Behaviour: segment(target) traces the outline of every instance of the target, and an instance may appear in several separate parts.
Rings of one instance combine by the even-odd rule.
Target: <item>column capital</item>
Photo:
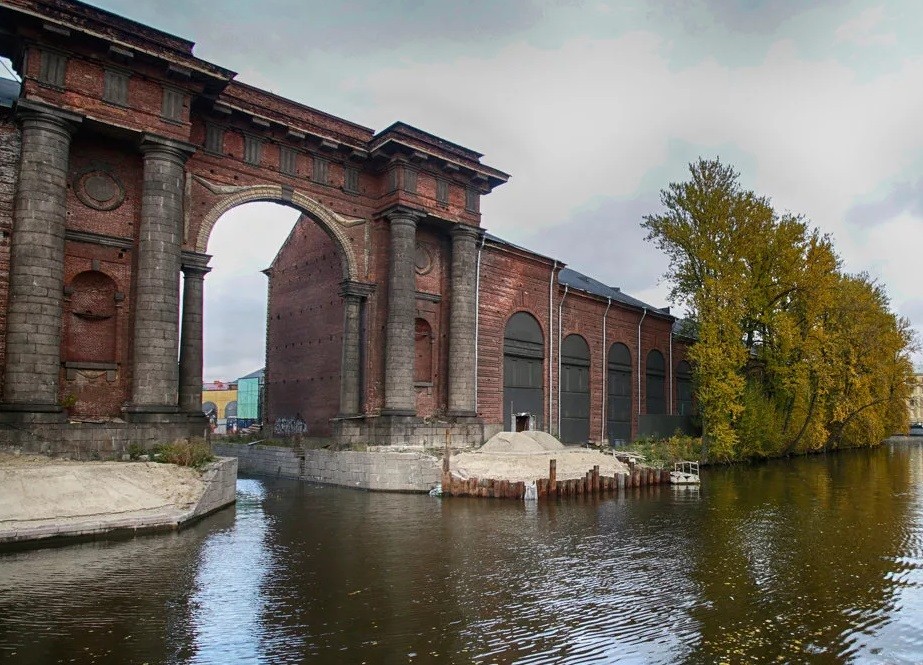
[[[157,156],[175,161],[180,164],[184,164],[188,158],[196,151],[196,146],[185,142],[172,139],[149,133],[142,134],[139,147],[141,152],[147,157],[148,155]]]
[[[345,280],[340,283],[340,295],[345,298],[355,298],[362,299],[366,298],[374,292],[376,288],[375,284],[364,283],[351,280]]]
[[[203,278],[207,273],[211,271],[211,267],[207,265],[211,259],[211,255],[195,252],[183,251],[181,255],[181,269],[186,278],[195,277]]]
[[[457,223],[450,228],[450,234],[453,239],[469,239],[477,241],[486,233],[483,229],[465,224]]]
[[[81,115],[42,103],[23,99],[16,103],[16,116],[23,125],[44,125],[47,129],[64,133],[69,137],[73,134],[84,119]]]
[[[396,206],[384,211],[384,217],[393,225],[410,225],[415,227],[418,222],[426,217],[426,213],[421,211],[404,206]]]

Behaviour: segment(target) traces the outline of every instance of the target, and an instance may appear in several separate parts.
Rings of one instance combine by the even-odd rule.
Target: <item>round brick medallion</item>
[[[124,187],[117,177],[112,173],[106,170],[92,169],[77,174],[74,183],[74,191],[78,199],[85,205],[96,210],[107,211],[116,209],[123,203],[125,196]]]
[[[415,252],[415,267],[417,274],[423,275],[428,273],[432,270],[433,264],[433,257],[430,248],[422,244],[417,244]]]

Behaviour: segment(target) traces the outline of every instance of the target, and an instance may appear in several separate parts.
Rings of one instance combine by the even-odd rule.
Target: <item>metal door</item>
[[[561,396],[561,425],[560,440],[565,443],[586,443],[589,439],[590,398],[589,383],[590,356],[588,344],[581,336],[573,334],[565,338],[562,345]]]
[[[534,423],[536,428],[543,429],[543,416],[544,394],[543,388],[544,344],[543,336],[537,320],[531,315],[525,312],[518,312],[511,317],[506,326],[504,339],[503,392],[504,430],[516,431],[516,416],[522,422]],[[529,414],[527,419],[520,414]]]
[[[608,358],[607,395],[607,435],[610,444],[614,445],[628,442],[631,438],[631,427],[632,397],[633,389],[631,375],[631,361],[630,352],[626,344],[616,343],[610,347]]]

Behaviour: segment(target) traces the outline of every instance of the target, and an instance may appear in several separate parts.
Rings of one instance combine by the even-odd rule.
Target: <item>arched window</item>
[[[686,361],[681,361],[677,367],[677,404],[678,414],[688,416],[694,414],[692,370],[690,364]]]
[[[607,410],[606,414],[607,424],[606,432],[610,443],[621,442],[628,442],[631,438],[632,397],[633,393],[631,355],[627,345],[620,343],[614,343],[610,348],[607,360],[608,367],[607,380]]]
[[[217,407],[215,403],[210,401],[207,401],[202,403],[202,408],[203,413],[208,417],[217,417]]]
[[[665,364],[663,355],[658,350],[651,350],[647,356],[646,371],[647,388],[646,395],[647,414],[666,414],[665,382]]]
[[[508,321],[504,331],[503,398],[504,428],[510,430],[528,429],[532,427],[543,428],[543,407],[544,401],[543,380],[544,338],[538,322],[532,315],[526,312],[516,312]]]
[[[66,291],[69,297],[69,314],[66,321],[65,358],[68,362],[105,363],[116,363],[116,284],[110,277],[101,272],[92,270],[79,273],[71,281]]]
[[[427,321],[418,317],[415,321],[415,351],[414,374],[414,382],[431,384],[433,380],[433,336],[431,327]]]
[[[590,351],[586,340],[580,335],[570,334],[562,342],[561,397],[561,425],[560,440],[566,443],[586,443],[589,439],[590,395],[589,383]]]
[[[234,418],[237,416],[238,404],[236,400],[227,403],[225,408],[224,418]]]

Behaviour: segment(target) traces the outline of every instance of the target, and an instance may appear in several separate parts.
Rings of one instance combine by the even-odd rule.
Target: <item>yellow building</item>
[[[226,383],[219,381],[203,384],[202,401],[203,412],[215,426],[215,433],[225,433],[227,430],[228,418],[236,420],[238,392],[236,383]]]

